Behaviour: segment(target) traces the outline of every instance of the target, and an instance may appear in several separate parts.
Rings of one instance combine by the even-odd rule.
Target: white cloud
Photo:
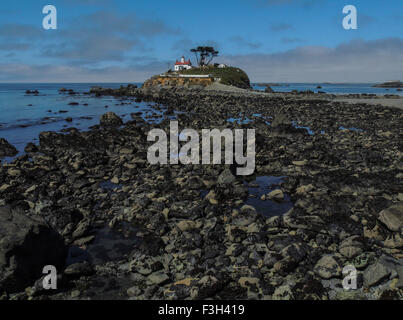
[[[38,65],[16,64],[0,64],[0,82],[85,82],[140,82],[166,69],[166,62],[153,61],[151,63],[135,66],[122,67],[118,66],[114,66],[102,68],[90,68],[78,66],[54,65]]]
[[[322,46],[301,46],[288,51],[269,54],[225,55],[218,57],[217,61],[240,67],[248,73],[252,81],[261,82],[265,81],[272,82],[380,82],[392,79],[401,79],[403,72],[403,39],[397,38],[388,38],[370,41],[356,40],[347,43],[343,43],[334,48],[330,48]],[[0,82],[7,82],[129,82],[142,81],[153,75],[166,70],[168,61],[152,60],[139,57],[139,59],[132,58],[137,63],[126,67],[120,64],[113,66],[101,68],[91,68],[83,66],[49,65],[7,64],[0,64]]]
[[[304,82],[320,82],[324,81],[335,82],[377,82],[401,78],[403,74],[403,39],[395,38],[390,38],[371,41],[356,40],[341,44],[334,48],[319,46],[303,46],[285,52],[270,54],[260,54],[230,55],[222,56],[220,60],[243,69],[248,73],[252,81]]]

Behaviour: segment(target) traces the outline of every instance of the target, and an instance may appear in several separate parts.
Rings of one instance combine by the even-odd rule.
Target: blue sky
[[[403,79],[403,0],[228,0],[213,1],[177,0],[120,0],[54,0],[42,1],[16,0],[2,3],[0,13],[0,82],[129,82],[142,81],[151,75],[165,71],[180,55],[190,56],[190,48],[199,45],[212,45],[221,52],[216,61],[244,68],[253,81],[304,82],[378,82],[394,79]],[[57,7],[58,30],[43,30],[42,25],[42,8],[49,3]],[[342,8],[349,4],[355,5],[358,12],[358,30],[344,30],[342,26],[343,15]]]

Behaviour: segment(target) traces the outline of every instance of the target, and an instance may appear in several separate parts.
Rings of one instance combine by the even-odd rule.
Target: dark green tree
[[[189,50],[195,54],[197,62],[200,67],[209,65],[211,61],[212,61],[214,57],[218,56],[219,52],[212,47],[206,46],[199,46],[196,48]]]

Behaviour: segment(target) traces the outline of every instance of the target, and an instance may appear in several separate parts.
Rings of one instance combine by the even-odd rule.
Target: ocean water
[[[403,91],[399,91],[395,88],[376,88],[372,86],[375,84],[367,84],[369,83],[361,84],[357,83],[353,84],[347,84],[349,83],[341,84],[317,83],[275,83],[277,84],[270,87],[276,92],[289,92],[293,90],[303,91],[308,90],[315,92],[322,91],[326,93],[333,94],[374,94],[378,95],[393,94],[403,96]],[[266,86],[263,86],[258,83],[253,83],[252,85],[253,89],[258,90],[264,91]],[[320,86],[323,88],[316,88]]]
[[[74,127],[80,130],[87,130],[91,126],[99,124],[100,116],[106,112],[113,111],[125,121],[132,119],[129,113],[142,112],[144,117],[151,115],[152,108],[148,102],[136,103],[133,98],[127,99],[108,97],[97,97],[85,94],[94,86],[117,88],[127,83],[118,84],[114,83],[108,84],[77,84],[65,83],[63,84],[0,84],[0,137],[4,138],[16,147],[21,155],[28,142],[38,143],[39,134],[43,131],[58,131],[70,127]],[[72,89],[78,94],[72,95],[59,93],[60,88]],[[25,90],[39,90],[39,95],[26,94]],[[67,117],[72,117],[72,122],[65,121]],[[76,102],[80,105],[68,105],[72,102]]]

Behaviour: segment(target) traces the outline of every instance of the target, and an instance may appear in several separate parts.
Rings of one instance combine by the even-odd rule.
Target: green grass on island
[[[246,89],[251,89],[250,82],[248,75],[242,70],[238,68],[233,67],[229,67],[219,68],[215,66],[206,66],[200,67],[180,71],[177,73],[190,75],[194,74],[195,75],[205,75],[210,74],[216,78],[221,78],[220,84],[228,85]]]

